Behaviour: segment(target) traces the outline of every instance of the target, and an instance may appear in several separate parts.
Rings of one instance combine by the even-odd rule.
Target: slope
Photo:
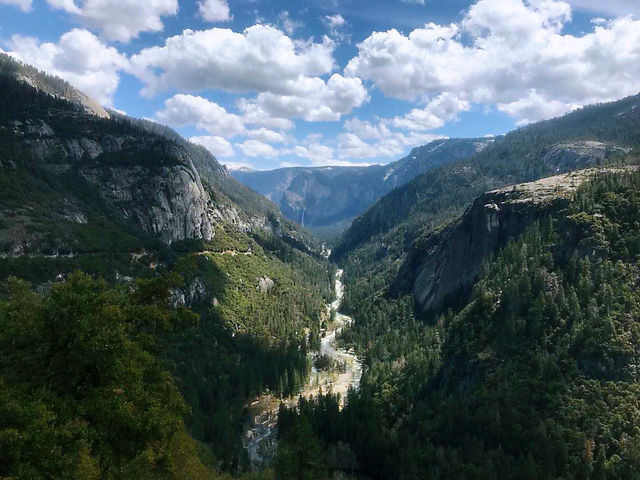
[[[553,174],[601,164],[619,156],[626,156],[629,148],[637,148],[640,143],[640,94],[614,102],[586,107],[559,118],[528,125],[499,138],[485,149],[466,160],[456,162],[427,172],[387,195],[354,222],[333,251],[334,259],[339,261],[355,249],[379,235],[394,230],[407,232],[409,244],[415,233],[428,224],[451,216],[452,212],[457,212],[475,197],[486,191],[516,183],[531,181]]]
[[[411,297],[364,299],[352,306],[356,326],[342,338],[365,355],[365,371],[359,392],[352,392],[342,412],[337,407],[337,399],[329,395],[281,412],[283,438],[291,438],[298,427],[307,424],[321,444],[330,466],[375,478],[490,479],[637,479],[640,468],[640,439],[638,427],[640,383],[637,372],[640,338],[638,277],[640,193],[640,172],[636,169],[621,169],[582,176],[580,186],[570,196],[561,190],[555,198],[551,184],[567,185],[564,175],[545,179],[552,208],[546,201],[529,205],[538,215],[524,214],[521,223],[529,225],[491,256],[486,257],[470,297],[430,322],[416,321],[411,311]],[[531,184],[514,190],[535,192]]]
[[[114,112],[98,111],[87,97],[64,82],[0,54],[0,282],[12,276],[27,280],[42,295],[73,279],[72,272],[81,270],[114,286],[135,289],[141,279],[148,279],[161,292],[165,283],[169,297],[164,299],[173,309],[187,307],[197,311],[200,319],[196,326],[184,325],[180,336],[161,342],[160,361],[172,360],[175,382],[190,407],[184,418],[190,432],[215,455],[215,464],[230,472],[242,468],[244,459],[240,439],[245,402],[266,389],[288,394],[308,372],[306,353],[308,334],[318,334],[321,318],[331,294],[328,266],[310,236],[280,215],[275,205],[233,180],[211,154],[179,137],[174,131],[155,123],[128,118]]]

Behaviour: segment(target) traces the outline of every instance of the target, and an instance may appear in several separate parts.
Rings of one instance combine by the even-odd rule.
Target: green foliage
[[[325,263],[288,245],[276,238],[254,240],[220,231],[220,236],[202,252],[178,258],[174,269],[184,278],[187,285],[201,282],[208,293],[204,302],[196,307],[203,313],[200,324],[178,344],[171,355],[177,362],[181,390],[193,411],[188,421],[190,433],[209,446],[225,470],[234,470],[243,463],[243,451],[240,439],[246,402],[266,389],[285,397],[294,394],[304,382],[308,371],[307,351],[315,345],[307,332],[319,332],[320,316],[331,296],[329,276]],[[259,280],[266,277],[274,282],[266,292],[259,289]]]
[[[379,285],[360,285],[361,298],[348,297],[357,324],[342,335],[365,355],[365,371],[360,390],[350,394],[345,408],[339,413],[326,408],[324,399],[282,414],[284,428],[301,415],[308,419],[325,445],[346,442],[357,457],[360,472],[381,478],[638,479],[640,434],[640,380],[638,374],[640,335],[640,295],[638,289],[640,246],[640,173],[600,175],[580,189],[566,211],[555,213],[509,244],[485,265],[468,303],[458,312],[450,311],[431,323],[416,322],[406,299],[394,300],[371,294]],[[338,429],[326,429],[329,418]]]
[[[278,452],[275,470],[277,480],[322,480],[327,478],[325,463],[320,445],[305,417],[301,416],[295,420],[294,424],[289,427],[285,435],[281,437],[278,447]]]
[[[167,309],[168,285],[161,282],[139,282],[131,288],[110,289],[103,283],[77,272],[65,282],[55,284],[45,297],[35,294],[25,282],[12,279],[5,284],[7,300],[0,304],[0,459],[0,476],[15,478],[187,478],[212,478],[212,474],[199,459],[196,445],[185,435],[182,418],[188,409],[173,382],[167,364],[159,358],[161,337],[193,323],[196,317],[185,309],[171,310]]]

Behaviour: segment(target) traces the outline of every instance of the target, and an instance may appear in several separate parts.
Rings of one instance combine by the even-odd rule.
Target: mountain
[[[299,403],[298,408],[281,411],[281,438],[295,440],[297,431],[307,424],[326,449],[327,458],[360,475],[374,478],[501,479],[635,479],[639,470],[640,437],[635,422],[625,420],[640,414],[638,376],[634,373],[638,358],[638,229],[640,172],[629,164],[640,163],[640,95],[585,108],[562,117],[523,127],[500,138],[472,157],[428,171],[383,197],[347,229],[330,257],[344,268],[345,293],[342,312],[353,317],[352,327],[340,333],[344,345],[362,358],[365,366],[358,390],[350,394],[342,411],[333,395]]]
[[[231,175],[254,190],[264,195],[278,205],[282,213],[288,218],[318,232],[336,232],[345,229],[353,218],[359,215],[384,195],[422,173],[447,163],[466,158],[481,150],[491,143],[492,139],[446,139],[434,141],[426,145],[414,148],[407,157],[387,165],[375,165],[367,167],[298,167],[278,169],[270,171],[231,170]]]
[[[637,122],[640,117],[640,94],[614,102],[586,107],[559,118],[528,125],[497,139],[480,152],[466,159],[431,170],[388,194],[352,223],[333,250],[333,258],[337,261],[344,259],[349,253],[376,237],[395,230],[400,235],[407,234],[406,242],[410,244],[420,231],[431,224],[450,217],[483,192],[513,184],[530,181],[554,174],[614,161],[616,157],[626,157],[629,149],[640,144],[640,129]]]
[[[415,300],[416,310],[422,314],[455,304],[455,298],[465,298],[478,275],[482,264],[506,245],[546,218],[566,209],[577,189],[594,177],[605,174],[621,174],[634,171],[636,167],[600,169],[596,168],[581,170],[488,192],[475,199],[462,216],[440,230],[431,232],[417,241],[410,250],[398,274],[396,283],[392,285],[395,295],[412,294]]]
[[[572,173],[488,193],[476,199],[461,221],[443,229],[433,249],[423,252],[426,268],[441,259],[447,272],[457,250],[461,257],[473,252],[464,245],[475,244],[484,260],[469,295],[455,298],[444,311],[425,323],[412,316],[412,294],[393,299],[380,294],[358,299],[350,308],[356,322],[343,338],[366,358],[367,367],[358,392],[352,392],[341,412],[333,396],[299,402],[298,408],[282,410],[282,437],[296,439],[295,431],[308,424],[321,442],[336,446],[344,465],[360,475],[380,478],[489,479],[637,479],[640,463],[640,436],[635,419],[640,413],[640,383],[636,368],[640,343],[639,300],[640,173],[637,168],[615,168]],[[493,244],[496,232],[514,234],[500,246]],[[378,283],[374,278],[360,278],[362,284]],[[458,262],[475,262],[475,258],[462,258]]]
[[[320,325],[331,297],[331,271],[312,236],[281,216],[276,205],[234,180],[208,151],[187,141],[165,126],[107,111],[65,82],[0,54],[0,385],[0,477],[20,478],[217,478],[217,470],[237,471],[246,467],[241,438],[246,402],[267,390],[288,396],[308,374],[307,351],[309,335],[319,337]]]

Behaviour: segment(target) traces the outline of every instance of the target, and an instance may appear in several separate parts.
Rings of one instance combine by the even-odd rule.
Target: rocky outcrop
[[[572,195],[579,186],[602,169],[586,169],[488,192],[476,199],[458,220],[442,229],[418,241],[405,259],[392,290],[394,294],[413,293],[417,311],[423,314],[437,310],[445,304],[455,304],[456,297],[463,298],[475,280],[483,261],[538,220],[566,208]]]
[[[140,166],[107,167],[101,166],[83,168],[80,173],[88,180],[96,184],[105,200],[118,208],[123,214],[149,233],[160,236],[163,241],[168,243],[189,238],[199,238],[210,241],[214,234],[214,227],[211,214],[211,202],[207,193],[199,182],[196,171],[182,165],[152,169]]]
[[[42,72],[35,68],[19,61],[0,51],[0,74],[12,76],[16,80],[38,90],[46,93],[54,97],[63,99],[75,105],[87,113],[102,118],[110,118],[109,112],[96,101],[84,93],[78,90],[65,81]]]
[[[258,284],[256,288],[256,290],[262,293],[266,293],[270,291],[275,285],[275,283],[271,278],[267,277],[262,277],[258,278]]]
[[[542,156],[542,164],[555,168],[556,172],[564,172],[584,168],[594,167],[603,165],[605,161],[609,161],[617,156],[622,156],[629,153],[629,149],[601,142],[593,141],[581,141],[577,142],[555,144],[545,149]]]
[[[170,302],[174,307],[181,306],[188,306],[192,307],[195,305],[211,302],[215,305],[219,304],[216,298],[211,299],[209,289],[206,282],[203,278],[196,276],[185,284],[182,288],[173,289],[170,293]]]

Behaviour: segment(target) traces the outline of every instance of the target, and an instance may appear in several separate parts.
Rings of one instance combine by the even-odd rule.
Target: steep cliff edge
[[[135,119],[104,110],[67,83],[0,54],[0,168],[3,174],[0,184],[0,253],[11,256],[46,253],[103,251],[127,243],[122,237],[126,229],[133,237],[152,236],[167,244],[190,239],[210,241],[218,231],[275,235],[305,250],[311,239],[280,215],[276,206],[230,177],[226,169],[206,150],[185,140],[172,130],[153,122]],[[105,230],[106,219],[114,224],[109,235]],[[102,238],[119,237],[107,246]],[[139,244],[128,242],[126,248],[142,248]]]
[[[488,192],[477,198],[459,219],[440,230],[418,240],[405,259],[392,290],[395,293],[412,293],[416,303],[416,310],[423,314],[437,309],[445,304],[455,304],[457,295],[463,298],[477,277],[481,264],[492,254],[523,232],[535,222],[566,208],[573,194],[579,186],[601,171],[622,171],[623,168],[598,169],[592,168],[546,178],[533,182],[516,185]]]

